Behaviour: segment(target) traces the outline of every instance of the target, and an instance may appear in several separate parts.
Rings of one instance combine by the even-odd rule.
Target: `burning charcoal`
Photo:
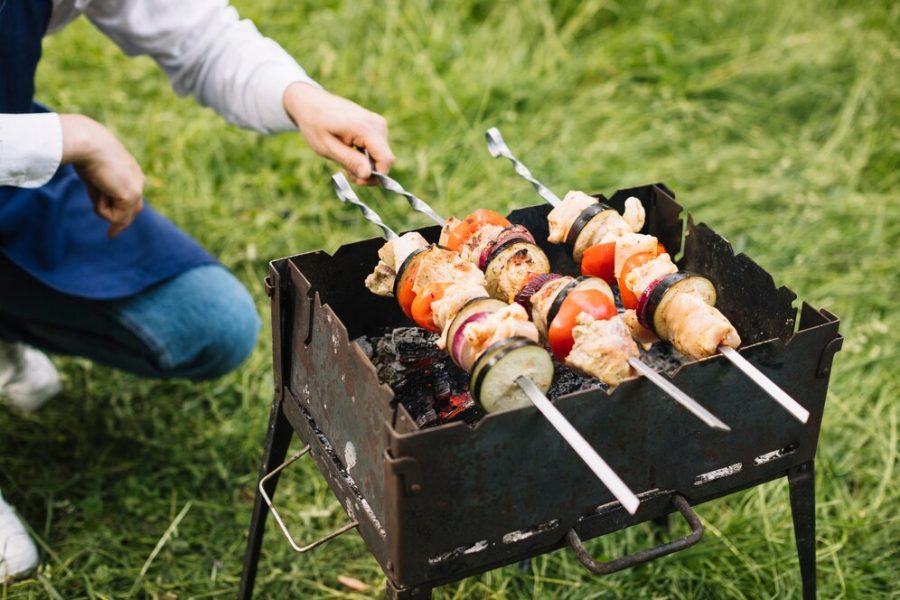
[[[472,398],[468,391],[448,397],[446,403],[438,413],[443,422],[450,422],[459,420],[469,423],[475,422],[484,416],[485,412]]]
[[[590,389],[598,387],[606,388],[605,384],[591,378],[584,376],[561,364],[556,363],[554,378],[547,394],[550,399],[554,400],[560,396],[586,389]]]
[[[438,349],[436,345],[437,336],[419,328],[397,328],[392,335],[392,339],[397,359],[407,364],[416,364],[420,365],[431,364],[445,358],[445,353]]]
[[[641,350],[641,360],[651,367],[655,370],[671,374],[684,364],[690,360],[680,353],[669,343],[656,343],[651,347],[650,351]]]

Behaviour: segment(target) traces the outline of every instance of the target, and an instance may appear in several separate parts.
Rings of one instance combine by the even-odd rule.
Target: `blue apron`
[[[49,183],[35,190],[0,185],[0,251],[20,267],[45,284],[66,294],[93,299],[112,299],[131,295],[197,266],[216,263],[215,259],[194,241],[145,203],[143,210],[131,225],[115,238],[107,238],[108,223],[95,214],[85,186],[71,165],[60,166]],[[51,17],[52,0],[0,0],[0,113],[28,113],[45,111],[33,101],[35,71],[41,55],[41,43]]]

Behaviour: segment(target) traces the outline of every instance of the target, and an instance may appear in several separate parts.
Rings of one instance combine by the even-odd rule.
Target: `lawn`
[[[326,87],[385,115],[390,122],[396,177],[444,213],[462,214],[481,205],[506,210],[539,200],[505,163],[489,160],[482,133],[495,124],[534,172],[559,193],[571,188],[610,193],[618,188],[663,180],[696,217],[710,224],[806,301],[840,315],[845,348],[837,354],[817,458],[817,561],[820,598],[900,597],[900,498],[897,475],[900,354],[892,333],[900,324],[893,300],[900,290],[900,68],[900,4],[890,2],[766,1],[547,1],[371,2],[240,0],[237,8],[283,45]],[[272,392],[271,331],[267,324],[254,353],[241,369],[213,383],[145,381],[77,359],[59,358],[67,391],[35,415],[20,415],[0,405],[0,490],[21,510],[41,548],[42,565],[33,579],[0,587],[0,598],[229,598],[236,592]],[[64,112],[83,112],[111,127],[140,161],[148,178],[147,199],[211,250],[248,285],[263,316],[269,313],[262,282],[270,259],[374,236],[373,228],[336,202],[328,179],[335,167],[314,155],[296,134],[266,137],[227,125],[209,110],[176,96],[149,58],[129,59],[83,19],[46,41],[38,81],[38,99]],[[699,506],[708,533],[697,547],[639,568],[602,578],[588,574],[567,550],[537,558],[528,574],[513,566],[437,590],[435,598],[799,598],[800,583],[785,480]],[[268,529],[257,587],[258,598],[365,598],[382,594],[385,578],[357,535],[350,533],[309,555],[297,557],[272,526]],[[318,472],[307,463],[283,478],[279,498],[309,538],[329,530],[346,518]],[[611,558],[650,544],[650,529],[639,527],[588,544],[593,554]],[[397,229],[426,224],[399,201],[365,190]],[[336,581],[343,574],[370,584],[366,594],[353,593]]]

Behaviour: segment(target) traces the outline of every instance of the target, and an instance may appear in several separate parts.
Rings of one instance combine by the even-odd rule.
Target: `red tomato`
[[[667,253],[667,251],[665,247],[661,242],[657,242],[656,254],[659,255],[666,253]]]
[[[442,297],[446,289],[451,284],[446,282],[432,282],[415,297],[411,305],[411,314],[413,319],[417,324],[426,329],[433,332],[439,332],[440,330],[434,322],[433,318],[432,303]]]
[[[625,284],[625,279],[631,270],[645,264],[655,258],[656,254],[651,252],[633,254],[624,263],[618,279],[618,286],[623,306],[627,309],[634,309],[637,304],[638,298]]]
[[[587,313],[595,319],[600,320],[609,319],[617,314],[616,306],[608,296],[599,290],[594,289],[574,290],[567,295],[548,330],[548,341],[552,352],[561,362],[571,352],[574,342],[572,331],[577,323],[576,319],[582,312]]]
[[[616,242],[609,242],[590,247],[584,251],[581,264],[581,274],[598,277],[611,284],[615,281],[614,272]]]
[[[448,234],[447,245],[448,249],[456,251],[479,229],[485,225],[495,225],[503,227],[507,227],[511,224],[505,217],[494,211],[487,209],[478,209],[457,224],[452,231]]]
[[[396,300],[407,317],[411,317],[411,307],[416,295],[413,289],[413,285],[419,266],[418,259],[414,264],[410,266],[403,272],[401,280],[397,290]]]

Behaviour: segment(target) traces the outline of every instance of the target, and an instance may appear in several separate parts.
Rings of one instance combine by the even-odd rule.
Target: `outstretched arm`
[[[252,22],[240,19],[237,11],[224,0],[149,0],[138,2],[119,0],[94,0],[85,12],[91,21],[130,55],[147,54],[154,58],[166,72],[176,92],[193,95],[202,104],[211,107],[232,123],[263,132],[290,131],[299,126],[306,140],[317,153],[340,162],[357,181],[369,179],[370,168],[355,147],[368,150],[380,169],[388,170],[393,160],[387,141],[386,126],[382,118],[345,99],[324,92],[280,45],[260,34]]]

